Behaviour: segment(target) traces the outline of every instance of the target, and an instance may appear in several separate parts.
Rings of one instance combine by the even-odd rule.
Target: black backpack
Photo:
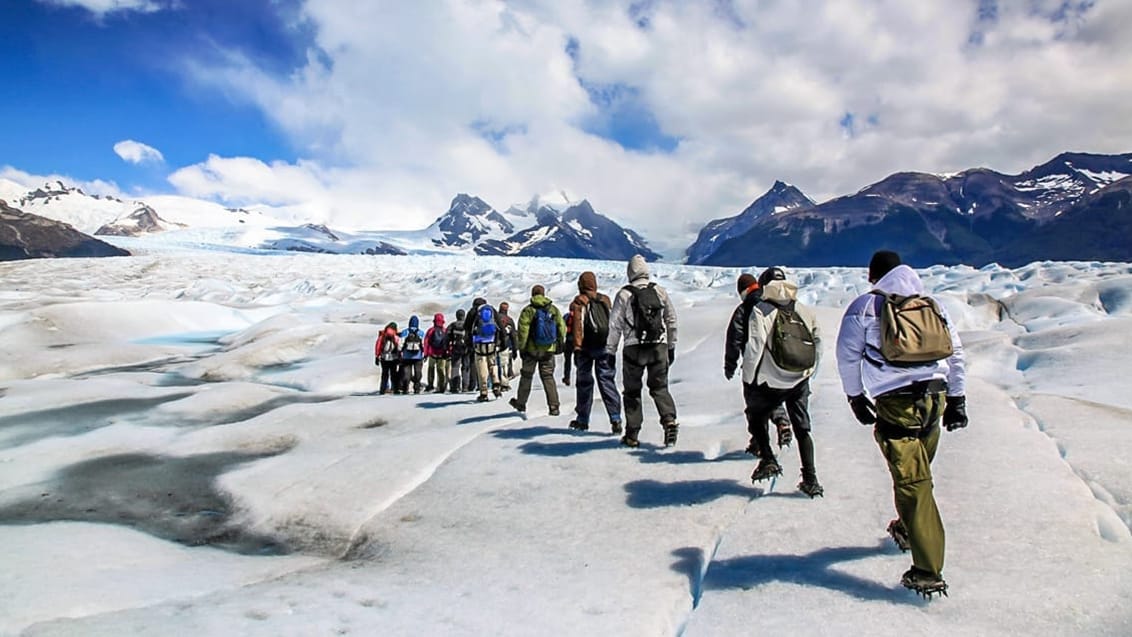
[[[422,348],[422,339],[419,330],[414,329],[410,329],[403,340],[402,347],[402,354],[415,354],[421,352]]]
[[[586,304],[583,325],[583,337],[582,344],[583,348],[591,350],[604,347],[607,341],[609,326],[609,309],[604,302],[595,297]]]
[[[666,330],[664,322],[664,307],[657,291],[655,283],[649,283],[647,287],[641,288],[632,285],[628,285],[623,288],[631,292],[631,305],[633,318],[632,325],[639,343],[648,344],[661,342]]]
[[[774,306],[777,310],[768,341],[771,356],[775,364],[783,370],[793,372],[803,372],[812,368],[816,363],[817,349],[812,333],[796,310],[794,301],[784,306]]]
[[[450,326],[448,335],[451,346],[451,355],[454,357],[462,357],[466,352],[467,348],[465,328],[463,322],[457,321]]]

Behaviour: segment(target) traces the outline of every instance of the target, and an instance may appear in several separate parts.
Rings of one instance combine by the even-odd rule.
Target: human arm
[[[730,381],[738,366],[738,362],[743,352],[747,338],[747,316],[748,310],[743,303],[735,308],[728,324],[725,337],[724,375]]]

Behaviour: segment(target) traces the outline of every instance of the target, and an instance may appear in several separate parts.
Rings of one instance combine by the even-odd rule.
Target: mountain
[[[153,208],[146,204],[142,204],[134,212],[127,216],[119,218],[107,224],[103,225],[95,231],[94,235],[111,236],[127,236],[134,237],[155,232],[162,232],[179,227],[185,227],[185,224],[173,224],[162,219]]]
[[[10,206],[0,199],[0,261],[36,258],[126,256],[130,253],[80,232],[67,224],[25,212]]]
[[[793,186],[777,180],[769,191],[757,199],[737,216],[710,221],[700,232],[696,240],[686,251],[688,264],[702,264],[717,250],[718,246],[730,239],[746,233],[758,219],[791,210],[813,206],[814,202]]]
[[[461,248],[476,244],[483,238],[509,235],[515,232],[515,225],[480,198],[464,194],[458,194],[452,201],[448,211],[434,222],[427,230],[438,235],[433,241],[435,246]]]
[[[1105,259],[1132,260],[1132,244],[1103,249],[1086,240],[1067,241],[1054,249],[1052,237],[1065,232],[1071,218],[1074,236],[1102,237],[1129,212],[1111,203],[1119,200],[1121,187],[1095,201],[1093,197],[1132,175],[1132,154],[1114,155],[1065,153],[1018,175],[1006,175],[982,167],[947,176],[908,172],[896,173],[854,194],[812,206],[757,217],[746,232],[718,243],[715,249],[698,262],[709,265],[728,266],[775,263],[814,267],[863,264],[878,247],[898,250],[907,263],[917,266],[964,263],[979,266],[995,261],[1009,266],[1053,258],[1081,260]]]
[[[596,211],[586,199],[571,205],[561,212],[547,205],[529,204],[527,211],[534,219],[533,225],[503,239],[490,239],[482,242],[474,248],[478,255],[529,256],[610,260],[626,260],[639,253],[649,261],[659,259],[660,255],[649,249],[645,240],[633,230],[625,228]]]

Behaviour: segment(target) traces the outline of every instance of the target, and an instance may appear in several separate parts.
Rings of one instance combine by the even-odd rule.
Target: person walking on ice
[[[837,342],[838,371],[853,414],[862,425],[874,425],[873,434],[891,474],[897,518],[891,521],[887,530],[899,547],[912,553],[912,567],[903,574],[901,584],[928,598],[935,594],[947,594],[948,586],[942,575],[945,550],[945,533],[934,495],[934,481],[931,467],[940,439],[940,422],[948,432],[968,426],[965,404],[965,356],[958,332],[943,306],[926,294],[920,277],[893,252],[884,250],[874,253],[868,268],[868,279],[873,289],[852,301],[844,313]]]
[[[647,385],[656,407],[663,430],[664,446],[676,445],[678,431],[676,407],[668,388],[668,371],[675,358],[677,341],[677,318],[675,309],[665,289],[658,284],[650,282],[648,264],[641,255],[635,255],[628,261],[627,272],[628,284],[619,290],[614,300],[611,312],[606,353],[615,357],[623,339],[622,359],[623,398],[625,433],[621,440],[622,445],[632,448],[639,447],[639,433],[643,423],[642,380],[647,371]]]

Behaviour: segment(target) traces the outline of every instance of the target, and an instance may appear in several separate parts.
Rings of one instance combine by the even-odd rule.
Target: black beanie
[[[881,250],[874,253],[870,261],[868,269],[868,278],[872,283],[878,281],[894,268],[902,263],[899,255],[895,252],[887,250]]]
[[[772,266],[763,271],[760,275],[758,281],[760,286],[764,287],[772,281],[775,280],[786,280],[786,275],[783,269],[776,266]]]
[[[757,283],[756,277],[748,273],[742,273],[737,280],[737,292],[741,295],[749,289],[752,285]]]

